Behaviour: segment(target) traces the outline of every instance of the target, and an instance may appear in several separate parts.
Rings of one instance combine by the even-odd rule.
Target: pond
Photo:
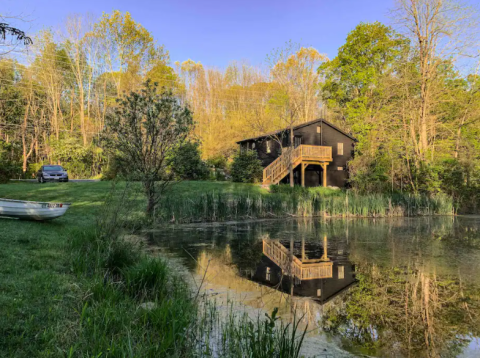
[[[301,319],[308,332],[303,354],[311,356],[356,356],[363,355],[383,357],[480,357],[480,217],[438,217],[363,219],[297,219],[186,225],[150,232],[150,241],[165,254],[178,258],[196,280],[203,280],[202,288],[219,302],[235,301],[253,312],[270,312],[277,306],[283,319],[289,320],[293,311]]]

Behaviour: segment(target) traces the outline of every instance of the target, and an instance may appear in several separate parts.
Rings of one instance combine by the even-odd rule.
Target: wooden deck
[[[300,145],[297,147],[292,149],[292,147],[285,148],[282,154],[268,166],[263,170],[263,184],[278,184],[285,176],[289,174],[290,166],[291,164],[293,169],[299,165],[302,165],[302,187],[304,185],[305,168],[310,164],[314,164],[322,166],[323,172],[323,186],[327,186],[326,177],[327,164],[332,161],[332,147],[308,145]]]
[[[332,272],[333,262],[331,261],[325,256],[320,259],[301,260],[295,256],[291,257],[290,251],[280,243],[272,240],[264,239],[263,242],[263,254],[279,266],[286,275],[292,276],[292,274],[300,280],[305,280],[327,278],[332,278]]]

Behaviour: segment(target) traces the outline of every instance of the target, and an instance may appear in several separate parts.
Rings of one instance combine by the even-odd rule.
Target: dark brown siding
[[[327,168],[327,186],[345,187],[348,179],[348,173],[346,169],[348,161],[353,158],[354,140],[324,122],[316,122],[294,130],[294,136],[302,138],[301,143],[307,145],[319,145],[332,147],[332,159]],[[241,143],[241,149],[246,149],[248,144],[248,148],[252,150],[252,144],[255,143],[255,149],[261,162],[265,168],[281,154],[281,147],[277,141],[273,139],[263,138],[259,139],[246,141]],[[307,167],[305,175],[305,186],[317,186],[322,185],[322,170],[320,166],[316,165],[311,165]],[[299,167],[295,169],[295,183],[299,185],[301,182],[300,171]],[[289,135],[287,130],[284,137],[284,147],[289,145]],[[337,154],[338,143],[343,143],[343,155]],[[270,140],[271,153],[267,153],[267,147],[266,142]],[[288,176],[282,180],[282,183],[288,183]],[[321,133],[317,133],[317,126],[321,126]],[[342,170],[338,170],[341,166]]]

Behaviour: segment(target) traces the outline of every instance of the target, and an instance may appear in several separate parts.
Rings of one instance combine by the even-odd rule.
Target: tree
[[[436,117],[432,112],[442,92],[441,83],[438,78],[440,70],[446,60],[453,62],[460,57],[464,56],[469,57],[476,54],[479,45],[478,30],[478,12],[471,6],[467,6],[455,0],[398,0],[395,12],[396,19],[405,29],[406,35],[410,37],[418,58],[420,98],[417,108],[418,112],[418,156],[423,160],[428,159],[427,152],[431,149],[435,139],[437,124]]]
[[[133,92],[118,101],[118,107],[112,110],[106,117],[106,131],[104,135],[104,147],[116,156],[117,164],[127,178],[141,181],[147,200],[146,212],[148,217],[152,217],[157,204],[170,183],[172,176],[167,173],[168,155],[184,143],[193,127],[192,115],[189,109],[180,105],[178,100],[169,91],[157,92],[157,86],[147,81],[141,91]]]
[[[293,149],[294,138],[293,127],[299,123],[314,119],[318,113],[320,107],[318,94],[319,90],[320,78],[316,70],[321,63],[328,60],[327,56],[319,53],[315,48],[305,48],[289,42],[285,48],[276,50],[268,57],[271,67],[271,72],[272,80],[275,85],[275,91],[270,101],[270,112],[276,114],[275,118],[278,124],[276,129],[288,128],[289,136],[289,146]],[[294,186],[293,163],[291,162],[289,171],[290,173],[289,179],[291,188]],[[274,136],[273,139],[277,141],[283,149],[283,133],[279,136]]]
[[[233,181],[238,182],[248,183],[252,183],[260,181],[262,177],[263,168],[260,161],[257,156],[257,152],[250,150],[237,152],[235,156],[231,168],[231,173]]]
[[[4,42],[6,41],[7,35],[9,35],[13,37],[14,41],[20,41],[26,46],[33,44],[33,42],[31,38],[25,34],[25,32],[17,28],[10,26],[6,23],[1,22],[0,25],[0,32],[1,46],[4,46]],[[1,15],[0,14],[0,19],[3,20],[3,16]],[[14,42],[9,45],[13,45],[16,43]],[[0,54],[2,54],[1,51]]]
[[[142,81],[144,76],[151,69],[152,65],[157,64],[159,60],[168,61],[168,53],[164,51],[163,46],[156,46],[155,42],[151,34],[140,24],[134,21],[129,12],[122,14],[120,11],[116,10],[109,14],[104,13],[100,21],[95,24],[93,30],[89,35],[95,37],[99,41],[101,61],[103,66],[109,71],[111,78],[115,85],[117,97],[121,95],[123,91],[134,90]]]
[[[380,121],[382,113],[385,109],[385,104],[391,94],[391,87],[386,88],[385,77],[391,76],[397,69],[396,65],[405,53],[405,48],[408,44],[407,40],[397,33],[393,29],[378,22],[373,23],[360,23],[348,34],[346,42],[338,51],[338,55],[332,60],[324,63],[318,68],[319,73],[324,77],[325,81],[321,88],[323,99],[332,110],[337,110],[348,128],[352,130],[359,141],[360,148],[363,146],[372,130],[376,130]]]
[[[199,148],[199,143],[194,141],[188,141],[173,150],[170,167],[176,179],[185,180],[205,180],[208,176],[209,170],[205,162],[201,158],[201,154]]]

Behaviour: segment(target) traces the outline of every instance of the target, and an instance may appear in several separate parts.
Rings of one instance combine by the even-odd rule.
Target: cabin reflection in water
[[[295,296],[309,297],[319,303],[323,304],[356,283],[355,272],[355,266],[348,259],[347,253],[343,248],[328,249],[327,237],[323,237],[323,244],[301,241],[289,241],[263,239],[263,256],[256,269],[248,273],[251,280],[287,293]]]

